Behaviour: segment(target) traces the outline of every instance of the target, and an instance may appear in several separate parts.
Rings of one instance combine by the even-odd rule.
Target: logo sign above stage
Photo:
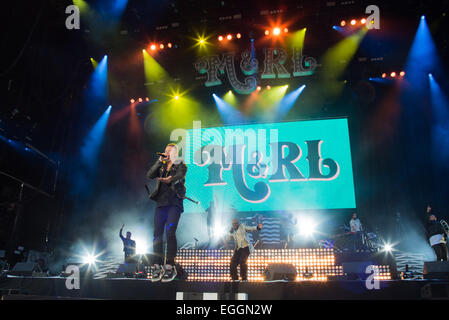
[[[316,67],[317,63],[314,58],[303,56],[301,48],[292,48],[292,54],[290,58],[291,63],[288,63],[288,55],[286,50],[282,48],[267,48],[263,50],[264,52],[264,58],[261,69],[259,66],[259,61],[247,50],[242,53],[239,68],[245,77],[242,81],[238,79],[236,67],[237,60],[236,54],[232,52],[222,54],[221,57],[217,55],[207,56],[200,58],[194,65],[198,73],[207,75],[205,83],[205,87],[217,86],[222,84],[220,76],[226,74],[229,82],[235,91],[241,94],[249,94],[257,89],[257,79],[255,75],[260,72],[261,79],[273,79],[277,77],[287,79],[294,77],[307,76],[312,74]]]
[[[260,124],[207,128],[195,128],[187,131],[183,156],[188,166],[186,181],[187,192],[189,196],[200,201],[204,208],[185,202],[185,212],[198,212],[208,208],[211,200],[222,208],[234,208],[238,211],[260,211],[355,208],[355,199],[349,136],[347,119],[322,120]]]

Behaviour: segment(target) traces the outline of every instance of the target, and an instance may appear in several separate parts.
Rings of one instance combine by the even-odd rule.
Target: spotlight
[[[425,18],[425,16],[423,14],[421,17],[421,20],[424,20]]]
[[[172,48],[172,44],[170,43],[167,44],[168,48]]]
[[[401,71],[399,75],[401,76],[399,77],[404,77],[405,75],[405,71]]]
[[[267,90],[270,90],[271,88],[270,84],[269,86],[268,84],[266,87]]]
[[[232,36],[233,35],[229,34],[226,36],[227,40],[232,40]]]
[[[280,28],[277,27],[273,29],[273,34],[275,35],[279,35],[281,32]]]
[[[215,225],[213,229],[213,235],[215,239],[219,239],[223,237],[226,233],[226,232],[225,228],[221,225]]]
[[[344,27],[346,25],[346,21],[344,20],[343,19],[340,23],[340,26]]]
[[[179,100],[179,96],[177,95],[175,95],[174,98],[175,100]]]
[[[96,256],[92,254],[87,254],[87,255],[83,257],[83,260],[82,258],[84,264],[88,264],[90,265],[95,264],[97,260],[96,261]]]
[[[257,91],[261,91],[261,86],[257,86]]]
[[[148,246],[146,242],[142,239],[136,239],[136,252],[138,255],[142,255],[147,253]]]
[[[382,73],[382,76],[380,77],[385,78],[387,77],[387,74],[386,73]]]
[[[156,51],[156,46],[157,45],[153,44],[150,46],[150,50],[154,51],[155,49]]]
[[[299,227],[299,231],[300,235],[308,237],[309,236],[313,235],[313,234],[315,231],[315,224],[311,219],[307,218],[301,218],[299,221],[298,225]]]
[[[354,19],[352,19],[350,23],[351,25],[355,25],[356,24],[356,20]]]
[[[146,96],[145,101],[149,102],[149,98],[147,97]]]
[[[267,35],[267,37],[270,33],[270,31],[269,30],[265,30],[265,35]]]
[[[284,28],[284,33],[288,33],[288,28]]]
[[[223,36],[220,35],[218,38],[219,41],[223,41]]]
[[[143,102],[143,99],[141,98],[138,99],[139,102]]]
[[[236,36],[236,38],[240,39],[242,36],[240,33],[237,33]]]
[[[383,251],[388,252],[394,251],[393,250],[393,246],[391,244],[387,243],[385,245],[384,243]]]
[[[394,71],[390,73],[390,76],[393,78],[397,77],[396,76],[396,71],[395,73]]]
[[[164,45],[162,44],[160,44],[159,48],[162,49],[164,49]]]
[[[361,19],[361,24],[364,25],[362,24],[366,24],[366,19],[364,18]]]
[[[430,72],[428,75],[429,78],[433,78],[433,76]]]
[[[135,103],[135,99],[130,99],[131,104],[132,103]]]

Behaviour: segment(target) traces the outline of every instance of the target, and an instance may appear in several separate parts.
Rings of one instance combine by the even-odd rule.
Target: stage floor
[[[34,277],[13,277],[9,276],[0,280],[0,292],[4,299],[24,299],[28,297],[31,299],[66,298],[85,299],[126,299],[175,300],[178,292],[189,293],[208,293],[228,294],[233,297],[235,293],[246,293],[249,300],[287,300],[310,299],[356,299],[369,300],[384,299],[395,300],[412,299],[447,298],[449,291],[449,281],[437,280],[392,280],[380,282],[380,289],[367,290],[364,280],[330,280],[321,282],[317,281],[283,282],[246,282],[242,283],[222,282],[209,282],[175,281],[168,283],[155,283],[145,279],[132,279],[126,278],[81,280],[80,290],[67,290],[65,278],[59,277],[42,278]],[[202,295],[196,294],[197,299]]]

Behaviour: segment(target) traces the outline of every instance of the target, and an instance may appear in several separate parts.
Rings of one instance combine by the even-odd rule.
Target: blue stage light
[[[410,85],[410,88],[414,94],[427,94],[426,85],[426,76],[433,71],[442,69],[437,49],[434,43],[431,33],[424,16],[422,16],[417,29],[413,43],[410,49],[406,64],[405,75]]]
[[[86,98],[86,103],[89,109],[106,104],[108,99],[108,91],[107,80],[108,76],[107,67],[107,62],[108,58],[106,54],[101,61],[100,61],[95,69],[92,74],[87,91]]]
[[[287,114],[303,91],[307,85],[303,85],[286,95],[278,104],[276,107],[277,111],[276,118],[276,120],[282,120],[285,115]]]
[[[225,124],[231,124],[244,123],[246,119],[245,118],[243,114],[232,106],[223,100],[214,93],[212,95],[214,99],[221,118],[224,125]]]
[[[84,144],[81,150],[82,161],[84,162],[86,166],[93,168],[95,166],[100,145],[103,139],[104,134],[109,116],[112,106],[109,106],[104,113],[91,129],[84,140]]]
[[[435,164],[444,166],[448,166],[449,156],[449,102],[447,98],[432,74],[429,74],[429,80],[431,104],[432,108],[432,127],[431,131],[432,135],[432,151],[433,155],[432,158]]]

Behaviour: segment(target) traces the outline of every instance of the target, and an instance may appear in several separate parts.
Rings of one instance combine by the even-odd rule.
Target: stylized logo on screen
[[[231,171],[236,190],[245,201],[253,203],[260,203],[265,201],[269,198],[271,193],[270,184],[275,183],[315,181],[327,181],[334,180],[340,175],[340,166],[334,159],[321,157],[321,148],[324,140],[305,140],[307,155],[303,160],[303,152],[299,145],[292,142],[282,142],[270,143],[271,157],[264,156],[259,150],[248,152],[247,145],[233,145],[226,148],[219,145],[206,145],[196,150],[194,156],[194,163],[198,166],[208,168],[208,179],[203,186],[217,186],[229,184],[223,177],[223,171]],[[307,177],[296,164],[302,160],[306,161],[308,169]],[[257,181],[252,188],[248,186],[247,176]]]

